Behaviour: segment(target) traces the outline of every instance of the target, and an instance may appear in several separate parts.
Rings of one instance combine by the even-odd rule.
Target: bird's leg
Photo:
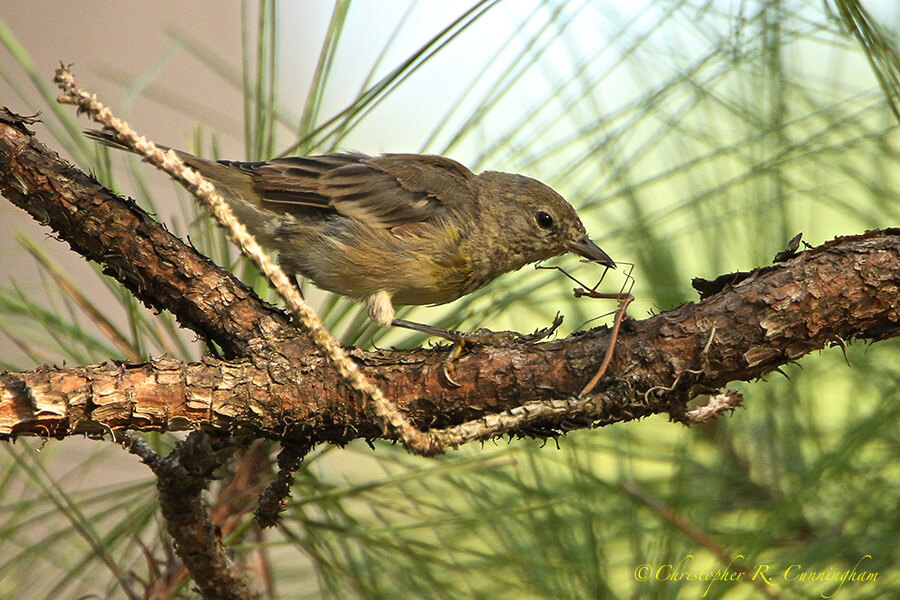
[[[463,332],[441,328],[430,325],[395,318],[391,321],[392,326],[400,327],[443,338],[454,344],[443,363],[443,373],[447,381],[458,388],[459,384],[449,375],[453,370],[453,363],[461,354],[466,344],[497,346],[504,346],[513,343],[535,343],[552,335],[561,324],[563,320],[562,316],[557,314],[552,324],[548,327],[537,330],[530,334],[522,334],[510,331],[493,331],[486,329],[479,329],[473,332]]]
[[[295,287],[301,298],[305,299],[302,289],[303,278],[298,274],[294,273],[292,279]]]
[[[369,316],[374,322],[383,327],[392,326],[400,327],[443,338],[454,344],[443,363],[443,373],[446,380],[454,386],[459,387],[450,374],[453,369],[453,361],[458,358],[467,344],[502,346],[514,343],[534,343],[552,335],[562,322],[562,316],[557,314],[551,326],[525,335],[509,331],[496,332],[485,329],[480,329],[470,333],[450,330],[429,325],[395,318],[391,296],[387,291],[381,290],[369,296],[366,300]]]

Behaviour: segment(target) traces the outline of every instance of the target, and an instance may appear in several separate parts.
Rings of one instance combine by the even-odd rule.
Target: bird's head
[[[524,264],[571,252],[610,268],[615,268],[615,262],[588,237],[584,226],[573,207],[563,197],[548,186],[534,179],[520,175],[489,171],[478,175],[482,182],[481,209],[487,219],[493,222],[497,245],[517,253]]]

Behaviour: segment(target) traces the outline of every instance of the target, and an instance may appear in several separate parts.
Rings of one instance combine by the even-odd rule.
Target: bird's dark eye
[[[540,227],[545,229],[550,228],[553,224],[553,217],[548,213],[543,211],[539,211],[536,215],[536,221],[539,226]]]

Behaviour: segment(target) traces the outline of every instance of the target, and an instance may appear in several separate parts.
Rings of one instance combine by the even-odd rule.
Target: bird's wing
[[[365,222],[371,226],[389,228],[422,222],[439,216],[456,203],[471,201],[475,197],[474,176],[467,168],[450,159],[433,155],[391,154],[374,157],[358,154],[334,154],[317,156],[280,158],[258,163],[224,162],[227,166],[252,174],[254,188],[261,196],[264,207],[274,211],[299,212],[315,209],[330,209]]]

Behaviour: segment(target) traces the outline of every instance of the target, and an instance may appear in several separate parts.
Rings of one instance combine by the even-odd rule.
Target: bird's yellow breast
[[[293,256],[281,256],[287,267],[311,279],[318,287],[361,300],[381,291],[388,291],[394,303],[415,305],[447,303],[468,292],[472,276],[472,264],[465,250],[464,236],[458,228],[446,222],[422,222],[391,229],[360,226],[342,236],[321,236],[315,247]]]

